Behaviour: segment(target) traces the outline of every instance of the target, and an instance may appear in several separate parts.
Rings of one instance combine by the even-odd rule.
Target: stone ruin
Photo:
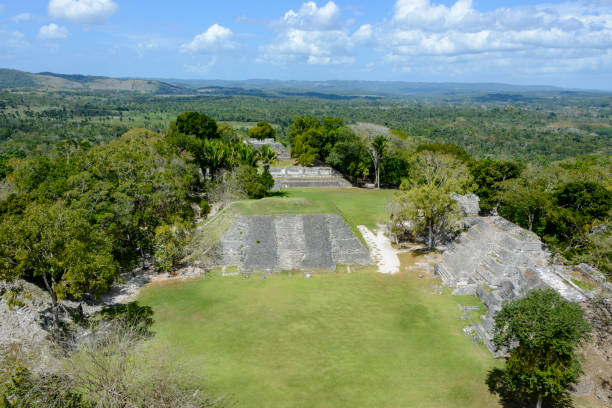
[[[221,266],[236,266],[242,271],[323,270],[335,270],[336,265],[370,265],[370,253],[353,233],[339,215],[305,215],[243,216],[238,219],[221,238]]]
[[[338,172],[330,167],[301,167],[290,166],[286,167],[270,167],[269,170],[275,181],[274,190],[280,190],[286,188],[311,188],[326,187],[345,188],[352,187],[352,184],[348,181]]]
[[[243,142],[249,145],[258,150],[265,145],[269,146],[276,151],[278,160],[290,160],[290,154],[287,148],[280,143],[276,141],[272,138],[267,138],[262,140],[253,138],[248,138]]]
[[[539,289],[553,288],[568,300],[579,302],[586,300],[588,295],[575,285],[568,276],[568,267],[551,264],[551,255],[534,232],[527,231],[499,216],[488,217],[466,217],[464,221],[468,229],[444,252],[442,261],[435,268],[435,273],[441,277],[444,285],[455,289],[453,294],[464,295],[477,295],[488,309],[485,319],[474,327],[480,337],[491,351],[495,352],[491,342],[494,323],[493,317],[501,308],[503,303],[523,296],[532,289]]]
[[[479,197],[473,193],[469,193],[465,195],[460,195],[452,192],[451,197],[457,204],[459,208],[462,215],[470,217],[473,216],[478,216],[480,211],[479,204]]]

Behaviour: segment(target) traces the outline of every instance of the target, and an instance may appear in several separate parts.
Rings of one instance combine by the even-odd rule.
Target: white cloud
[[[508,7],[486,12],[482,12],[474,8],[472,0],[457,0],[450,6],[437,4],[432,0],[396,0],[392,19],[378,24],[365,24],[353,34],[353,40],[356,45],[370,46],[385,54],[385,60],[395,66],[397,70],[408,72],[428,72],[435,68],[447,73],[484,72],[488,69],[513,71],[521,69],[536,73],[555,72],[572,72],[591,69],[609,69],[612,50],[612,4],[605,1],[590,0],[576,1],[559,4],[542,4],[524,7]]]
[[[9,20],[13,23],[17,23],[16,24],[29,21],[32,19],[32,15],[28,13],[21,13],[19,14],[14,16]]]
[[[279,34],[274,42],[260,47],[260,54],[258,62],[283,64],[289,62],[299,62],[313,65],[352,64],[356,59],[350,54],[354,46],[354,41],[346,26],[340,19],[341,9],[332,1],[319,8],[315,2],[311,1],[303,4],[297,12],[290,10],[284,14],[281,20],[277,21],[273,26],[279,29]],[[359,35],[363,37],[367,28],[362,28]]]
[[[0,49],[6,48],[15,49],[21,49],[28,48],[30,45],[26,39],[24,34],[18,31],[8,31],[0,30]]]
[[[50,0],[48,7],[48,12],[50,17],[60,19],[86,24],[100,24],[104,22],[117,11],[118,5],[112,0]]]
[[[63,40],[67,38],[69,34],[68,30],[63,26],[59,26],[54,23],[50,23],[52,24],[45,25],[40,28],[39,33],[37,37],[40,40],[50,41]]]
[[[333,1],[329,1],[325,6],[319,8],[315,2],[311,1],[305,3],[304,2],[298,12],[291,10],[285,13],[281,23],[283,23],[290,27],[297,28],[301,28],[309,30],[318,29],[328,29],[337,28],[338,20],[340,13],[340,9]]]
[[[180,49],[185,52],[193,52],[210,53],[220,51],[226,51],[234,49],[238,46],[236,43],[232,41],[233,36],[233,32],[229,29],[215,23],[204,32],[195,36],[195,38],[189,43],[183,44]]]
[[[0,13],[1,15],[4,11],[5,7],[5,5],[0,3]]]

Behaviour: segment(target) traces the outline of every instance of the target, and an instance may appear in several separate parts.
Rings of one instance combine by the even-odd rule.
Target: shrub
[[[211,209],[210,205],[208,201],[203,199],[203,200],[200,201],[200,215],[201,217],[205,217],[209,215]]]
[[[153,258],[155,267],[159,270],[165,272],[170,270],[182,260],[184,253],[184,248],[187,243],[189,235],[189,226],[182,222],[176,222],[172,224],[162,224],[155,229],[154,248]]]
[[[239,185],[249,198],[256,199],[263,198],[274,185],[274,181],[270,173],[266,169],[260,174],[257,169],[258,168],[243,165],[238,167],[236,171],[236,179]]]

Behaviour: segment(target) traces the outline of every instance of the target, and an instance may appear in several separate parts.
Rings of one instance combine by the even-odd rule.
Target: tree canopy
[[[216,121],[204,113],[194,112],[186,112],[177,116],[175,123],[176,131],[183,134],[195,136],[200,139],[210,139],[219,137],[218,128]]]
[[[256,126],[249,129],[249,137],[262,140],[268,138],[274,139],[276,135],[274,128],[268,123],[263,121],[258,121]]]
[[[507,399],[518,400],[533,406],[541,407],[544,402],[559,402],[567,398],[567,388],[576,381],[581,373],[580,359],[575,350],[587,338],[591,326],[583,319],[583,312],[579,305],[563,299],[554,289],[544,290],[534,290],[521,299],[504,304],[501,310],[495,315],[495,325],[493,342],[498,349],[504,349],[509,351],[504,368],[492,370],[487,380],[491,391]]]
[[[428,151],[423,151],[415,156],[411,165],[409,178],[403,181],[396,198],[397,206],[392,216],[392,220],[398,228],[403,229],[407,224],[414,235],[426,234],[427,249],[432,249],[435,245],[436,239],[452,231],[455,226],[455,221],[460,212],[457,205],[451,197],[451,193],[462,193],[472,187],[472,179],[467,167],[464,163],[449,155]]]

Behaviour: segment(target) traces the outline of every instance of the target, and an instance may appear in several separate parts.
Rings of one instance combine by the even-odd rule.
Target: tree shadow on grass
[[[266,197],[272,197],[283,198],[288,196],[287,192],[280,190],[276,190],[278,191],[268,191],[270,192],[266,193]]]

